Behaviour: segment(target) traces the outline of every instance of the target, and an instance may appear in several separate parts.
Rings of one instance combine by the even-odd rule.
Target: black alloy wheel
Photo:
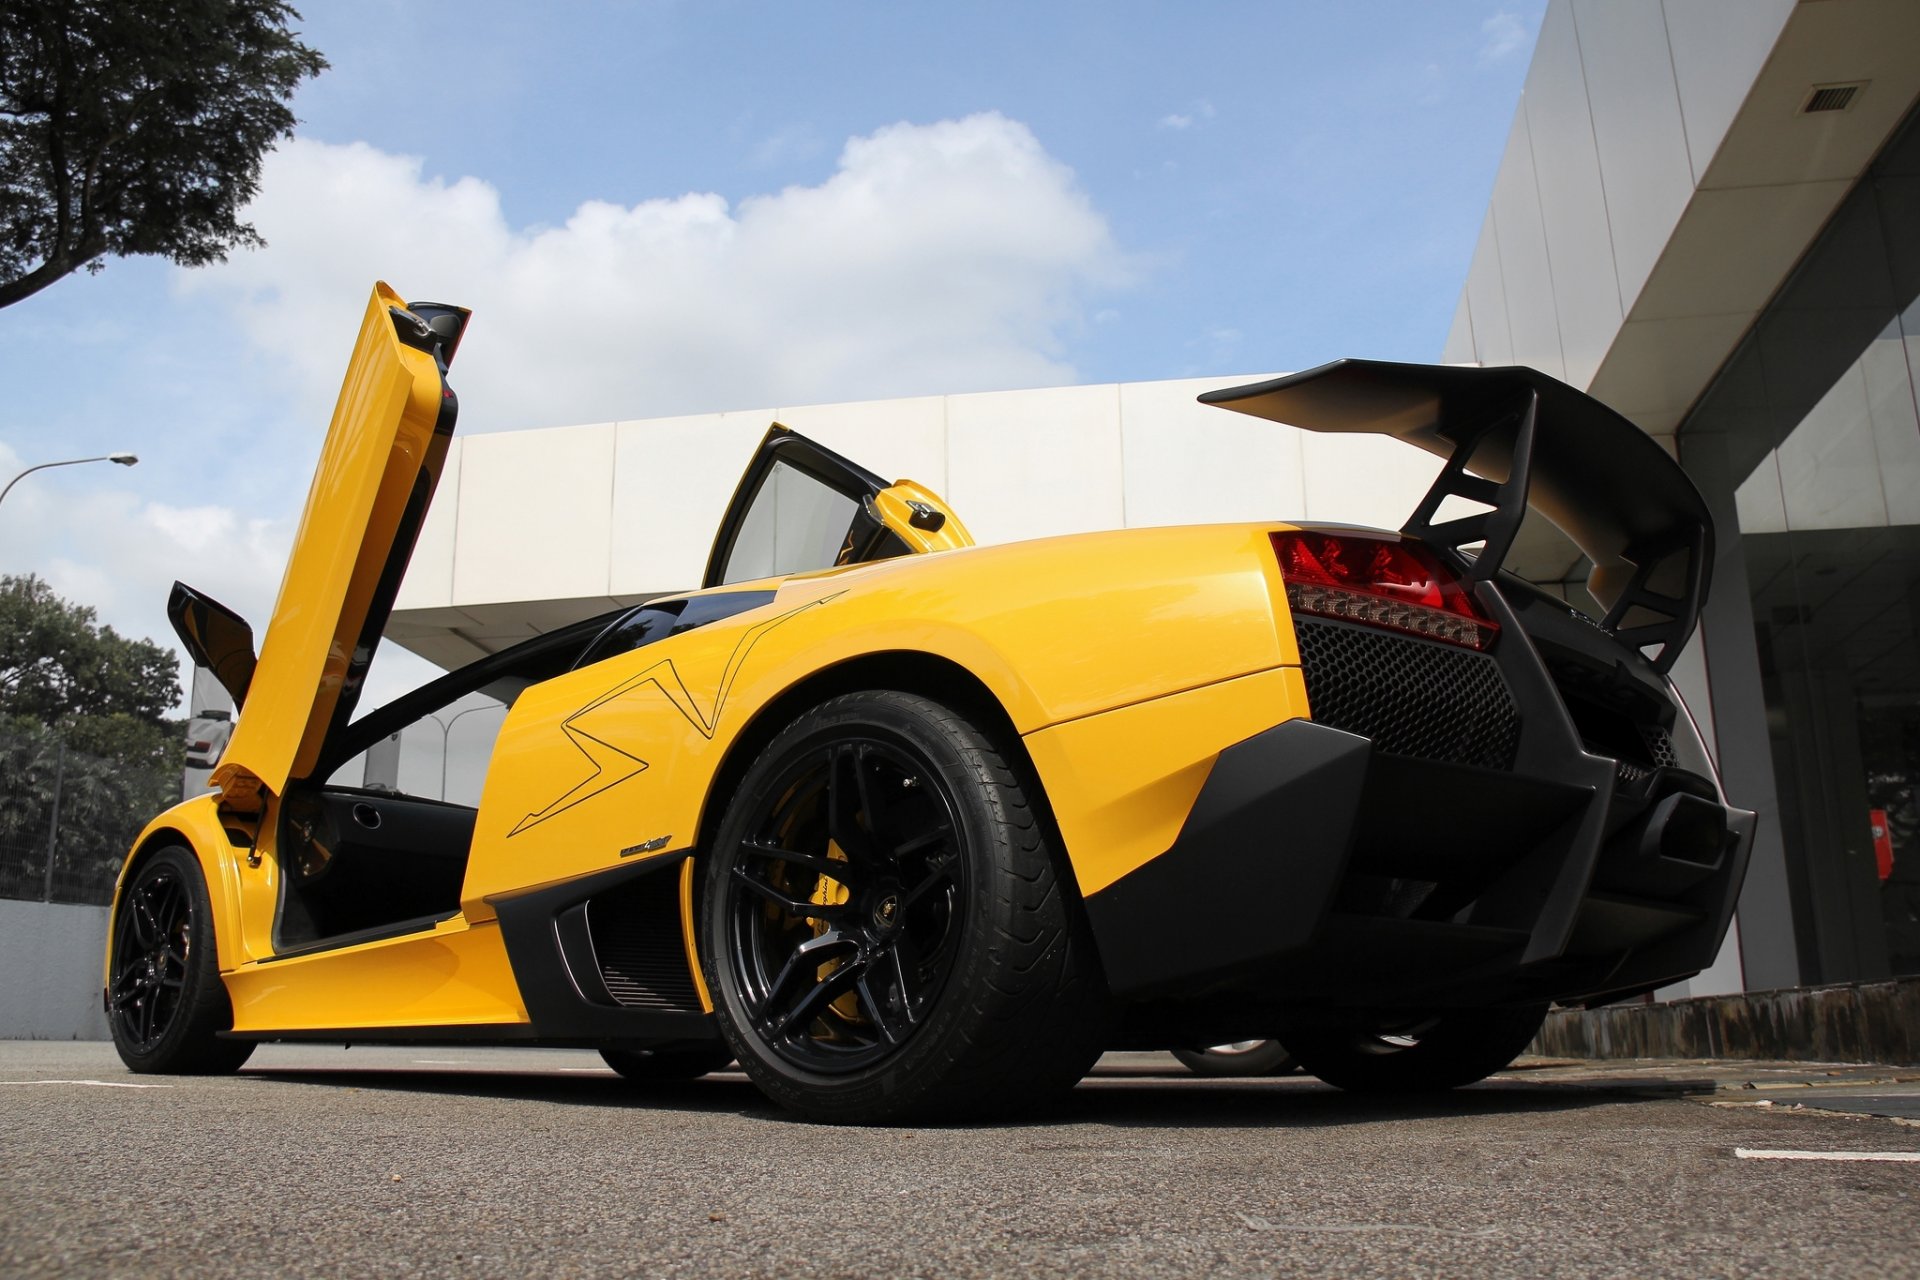
[[[231,1007],[214,956],[210,905],[197,860],[186,848],[165,847],[142,863],[123,892],[115,912],[110,978],[106,999],[111,1034],[122,1060],[135,1072],[218,1073],[237,1069],[253,1051],[251,1042],[219,1039],[217,1034],[231,1028]]]
[[[1098,984],[1090,981],[1091,951],[1057,882],[1042,829],[1005,759],[977,728],[949,708],[912,694],[875,692],[837,698],[803,716],[775,739],[743,780],[723,821],[708,865],[701,949],[722,1029],[744,1069],[775,1099],[816,1119],[855,1123],[1018,1104],[1075,1082],[1098,1053],[1086,1032]]]
[[[847,1073],[874,1063],[906,1043],[951,973],[965,900],[966,865],[957,853],[952,802],[928,762],[903,743],[850,734],[834,737],[796,761],[771,787],[776,798],[740,845],[731,872],[728,942],[747,1017],[769,1049],[797,1068],[826,1074]]]
[[[1366,1093],[1408,1093],[1445,1091],[1474,1083],[1510,1065],[1537,1035],[1546,1017],[1546,1004],[1515,1007],[1449,1011],[1424,1018],[1344,1027],[1304,1027],[1289,1030],[1284,1041],[1305,1071],[1346,1091]]]

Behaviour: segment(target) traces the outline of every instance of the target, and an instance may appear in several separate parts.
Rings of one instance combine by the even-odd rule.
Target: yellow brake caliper
[[[825,876],[819,876],[809,901],[820,906],[840,906],[849,902],[850,892],[845,884]],[[832,1007],[843,1018],[849,1021],[860,1021],[857,992],[848,991],[833,1002]],[[824,982],[845,962],[842,958],[836,957],[822,963],[817,972],[818,980]],[[829,840],[826,856],[831,860],[842,862],[850,861],[837,843]],[[812,922],[815,938],[823,935],[829,928],[827,921],[815,917]]]

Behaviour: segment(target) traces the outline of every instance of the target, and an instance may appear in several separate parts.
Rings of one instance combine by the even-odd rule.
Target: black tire
[[[607,1065],[627,1080],[638,1082],[657,1082],[691,1080],[725,1068],[734,1060],[731,1050],[723,1045],[716,1044],[649,1050],[624,1050],[602,1049],[600,1053]]]
[[[1219,1045],[1198,1049],[1175,1049],[1170,1052],[1195,1075],[1210,1077],[1256,1077],[1286,1075],[1300,1070],[1299,1063],[1279,1041],[1270,1039]]]
[[[232,1025],[232,1006],[218,970],[210,901],[197,857],[183,846],[167,846],[143,861],[123,891],[114,915],[107,996],[108,1018],[115,1046],[124,1063],[135,1073],[220,1074],[237,1070],[253,1052],[253,1042],[220,1038]]]
[[[1059,882],[1044,822],[1005,755],[967,718],[927,697],[879,690],[836,697],[801,716],[774,739],[743,778],[719,825],[706,870],[700,953],[722,1031],[743,1069],[769,1098],[815,1121],[862,1124],[1008,1113],[1072,1088],[1099,1055],[1106,993],[1077,903]]]
[[[1405,1029],[1403,1033],[1364,1029],[1297,1028],[1289,1031],[1285,1043],[1307,1072],[1346,1091],[1369,1093],[1409,1093],[1445,1091],[1474,1083],[1506,1067],[1525,1050],[1544,1022],[1546,1005],[1447,1012]]]

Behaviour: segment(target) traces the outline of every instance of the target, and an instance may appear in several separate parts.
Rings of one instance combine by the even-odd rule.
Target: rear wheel
[[[733,1061],[732,1051],[722,1044],[686,1046],[653,1050],[601,1050],[601,1055],[608,1066],[626,1079],[638,1082],[690,1080],[724,1068]]]
[[[1449,1012],[1406,1025],[1378,1025],[1348,1029],[1300,1028],[1289,1031],[1285,1042],[1307,1072],[1346,1091],[1374,1093],[1432,1092],[1456,1088],[1476,1082],[1508,1066],[1528,1046],[1544,1022],[1546,1005]]]
[[[1172,1055],[1196,1075],[1212,1077],[1251,1077],[1285,1075],[1300,1070],[1298,1062],[1278,1040],[1257,1040],[1223,1044],[1200,1049],[1172,1049]]]
[[[197,858],[185,847],[168,846],[143,862],[128,884],[115,911],[107,1000],[110,1030],[122,1061],[139,1073],[214,1074],[234,1071],[251,1055],[253,1043],[219,1038],[232,1024],[231,1004],[218,972],[209,898]]]
[[[1007,1111],[1071,1087],[1097,1058],[1103,986],[1076,907],[1057,880],[1044,827],[1007,758],[974,723],[941,704],[903,692],[867,692],[835,698],[800,717],[771,743],[743,779],[720,825],[707,867],[702,953],[721,1028],[743,1068],[769,1097],[813,1119],[842,1123],[881,1123],[909,1117]]]

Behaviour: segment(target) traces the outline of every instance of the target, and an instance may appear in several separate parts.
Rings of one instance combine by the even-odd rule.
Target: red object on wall
[[[1893,846],[1886,811],[1874,808],[1870,813],[1870,827],[1875,853],[1879,881],[1885,882],[1890,878],[1893,866]]]

